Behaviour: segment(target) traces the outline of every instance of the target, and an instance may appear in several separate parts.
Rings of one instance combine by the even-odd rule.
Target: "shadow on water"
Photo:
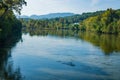
[[[1,36],[0,39],[0,80],[22,80],[22,76],[20,70],[20,68],[14,69],[13,64],[11,53],[12,49],[16,46],[16,44],[21,38],[21,33],[19,34],[15,34],[10,36],[9,39],[7,39],[1,40]]]
[[[72,37],[78,40],[80,39],[88,42],[94,45],[95,46],[99,47],[105,54],[105,55],[109,55],[114,52],[120,52],[120,40],[119,42],[120,38],[120,35],[108,34],[99,34],[92,32],[83,32],[79,31],[65,30],[33,30],[31,31],[27,30],[23,32],[25,33],[29,33],[31,37],[32,36],[35,36],[33,35],[40,36],[49,36],[47,35],[53,36],[57,36],[58,38],[58,36],[63,38],[68,37]]]

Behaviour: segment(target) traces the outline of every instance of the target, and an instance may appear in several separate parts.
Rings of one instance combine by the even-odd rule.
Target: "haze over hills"
[[[60,17],[64,17],[76,15],[73,13],[49,13],[51,14],[41,15],[33,15],[29,16],[23,15],[18,17],[20,18],[24,18],[35,19],[48,19]]]

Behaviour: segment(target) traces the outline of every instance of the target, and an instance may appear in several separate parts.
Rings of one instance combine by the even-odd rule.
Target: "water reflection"
[[[76,39],[81,39],[91,43],[92,44],[96,46],[97,46],[102,49],[105,54],[108,55],[114,52],[120,52],[120,40],[119,42],[120,38],[120,35],[115,35],[103,34],[99,34],[91,32],[85,32],[77,31],[63,30],[56,30],[58,31],[54,30],[37,30],[35,31],[24,31],[24,33],[29,33],[31,37],[32,36],[36,36],[34,35],[41,36],[39,35],[43,36],[52,35],[50,36],[55,36],[64,37],[62,38],[67,37],[72,37]]]
[[[29,31],[30,37],[28,34],[26,35],[23,34],[23,43],[18,43],[16,47],[16,43],[20,40],[21,36],[22,35],[19,35],[12,37],[8,40],[1,41],[0,44],[0,80],[24,80],[22,79],[29,80],[119,80],[120,68],[119,69],[120,63],[120,57],[119,59],[120,54],[118,54],[120,51],[120,47],[119,43],[120,37],[119,35],[117,35],[97,34],[93,33],[74,31],[61,30],[57,31],[53,30],[46,30],[42,31],[38,30],[39,31]],[[20,66],[19,68],[15,68],[15,66]],[[111,55],[107,56],[106,55],[110,54],[111,52]],[[105,55],[102,55],[104,51]],[[27,31],[23,33],[28,33]]]
[[[120,38],[120,35],[115,35],[103,34],[99,34],[91,33],[85,32],[87,33],[80,34],[80,38],[89,42],[96,46],[100,47],[104,52],[106,54],[112,53],[115,52],[120,52],[120,40],[119,42]]]
[[[21,34],[15,34],[17,35],[12,35],[8,38],[10,39],[6,39],[2,40],[0,37],[0,80],[22,80],[23,76],[22,78],[22,75],[20,71],[20,68],[15,69],[13,66],[13,62],[14,63],[12,59],[11,53],[13,48],[15,47],[17,42],[21,39]]]
[[[98,45],[91,45],[91,42],[84,40],[86,39],[81,38],[83,33],[84,36],[85,34],[84,32],[82,33],[74,31],[71,31],[69,35],[69,31],[57,31],[59,32],[53,31],[44,31],[39,35],[34,35],[30,36],[29,34],[23,35],[23,43],[19,43],[13,53],[13,57],[16,65],[20,65],[22,72],[23,75],[25,75],[25,79],[28,80],[119,80],[120,78],[119,76],[120,72],[120,67],[119,69],[120,63],[120,57],[119,59],[120,54],[116,53],[112,53],[112,55],[106,56],[103,52]]]

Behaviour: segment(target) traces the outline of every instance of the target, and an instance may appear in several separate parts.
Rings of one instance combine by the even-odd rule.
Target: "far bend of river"
[[[18,67],[18,72],[21,77],[21,80],[120,80],[120,35],[97,34],[95,33],[87,32],[89,33],[82,32],[66,31],[41,31],[41,32],[34,34],[36,33],[27,33],[22,35],[22,40],[17,43],[16,44],[10,51],[9,50],[10,56],[7,60],[7,64],[13,65],[11,67],[7,65],[7,68],[17,69]],[[5,70],[1,69],[1,64],[0,66],[0,80],[2,80],[2,77],[4,77],[1,72]],[[2,48],[5,49],[7,48]]]

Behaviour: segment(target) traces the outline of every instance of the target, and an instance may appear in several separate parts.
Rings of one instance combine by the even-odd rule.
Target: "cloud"
[[[99,0],[92,0],[92,6],[93,6],[99,3]]]

